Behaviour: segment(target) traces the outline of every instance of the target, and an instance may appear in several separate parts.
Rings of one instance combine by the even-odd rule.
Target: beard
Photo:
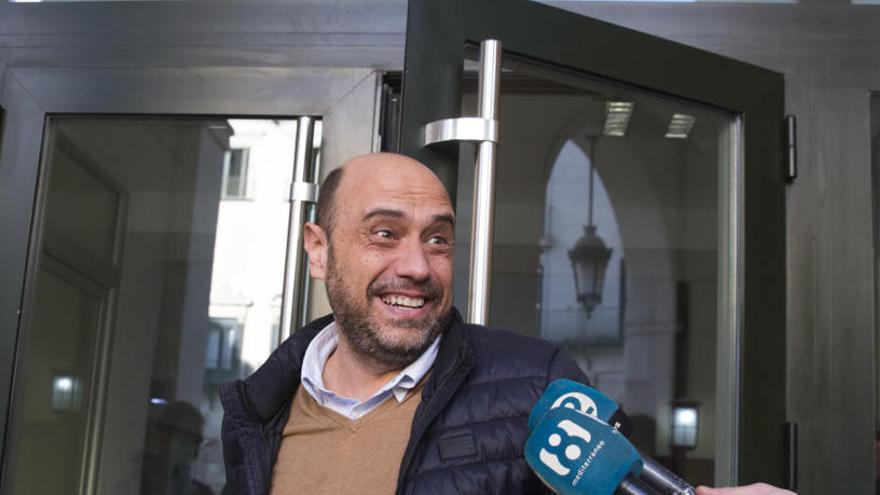
[[[425,316],[410,318],[403,317],[385,321],[377,321],[370,317],[371,300],[380,296],[383,292],[397,290],[418,290],[424,294],[426,302],[438,303],[443,299],[444,291],[432,277],[420,283],[405,278],[387,277],[372,281],[367,289],[365,298],[357,293],[357,289],[346,286],[343,272],[338,265],[331,243],[328,248],[327,277],[326,282],[328,297],[338,328],[355,354],[366,364],[374,368],[391,370],[404,368],[420,357],[449,324],[452,314],[451,307],[444,308],[437,306]],[[382,327],[408,330],[415,339],[394,339],[389,332],[383,332]]]

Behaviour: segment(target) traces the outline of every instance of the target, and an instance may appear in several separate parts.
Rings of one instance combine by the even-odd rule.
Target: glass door
[[[0,212],[9,231],[0,244],[0,291],[2,351],[10,369],[0,373],[4,420],[2,493],[148,494],[169,493],[223,493],[225,481],[220,434],[222,414],[218,385],[247,375],[264,362],[278,342],[309,317],[326,312],[320,297],[309,297],[307,280],[296,276],[294,265],[304,266],[296,233],[308,215],[323,161],[371,151],[375,140],[373,123],[379,74],[371,69],[281,69],[257,73],[246,67],[215,69],[134,68],[109,72],[99,67],[8,67],[0,102],[7,109],[0,158]],[[73,79],[86,88],[113,88],[116,97],[99,98],[67,89]],[[220,77],[225,84],[204,84],[208,77]],[[254,92],[255,81],[265,88]],[[336,136],[331,145],[323,137]]]
[[[486,321],[492,326],[509,328],[559,343],[582,367],[594,384],[622,405],[637,425],[632,440],[644,452],[664,462],[695,484],[727,484],[757,480],[783,483],[784,364],[784,181],[781,167],[779,126],[783,111],[783,80],[779,74],[532,2],[456,1],[445,3],[410,1],[401,131],[402,150],[432,166],[455,194],[457,209],[456,305],[462,309],[475,307],[474,270],[488,270]],[[436,121],[461,117],[485,117],[491,98],[498,98],[497,114],[483,120],[485,132],[455,130],[469,141],[462,144],[441,142]],[[471,225],[478,201],[488,193],[493,207],[489,248],[478,263],[471,249],[485,224]],[[490,188],[479,184],[486,142],[497,144]],[[501,45],[494,76],[485,54],[492,45]]]
[[[218,390],[221,383],[249,376],[277,344],[280,325],[289,206],[285,190],[292,177],[298,120],[59,116],[48,119],[44,153],[41,226],[32,293],[25,319],[11,442],[11,493],[61,493],[80,486],[79,493],[185,493],[206,488],[219,494],[224,483],[219,433],[222,416]],[[46,466],[58,466],[51,476],[44,476]]]

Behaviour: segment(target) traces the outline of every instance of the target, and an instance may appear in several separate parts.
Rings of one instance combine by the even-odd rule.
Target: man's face
[[[454,213],[444,188],[429,171],[409,160],[391,155],[372,155],[371,160],[381,160],[348,167],[336,195],[335,222],[328,239],[324,274],[331,306],[341,331],[354,351],[371,362],[390,368],[401,368],[418,358],[444,328],[450,315],[454,230]]]

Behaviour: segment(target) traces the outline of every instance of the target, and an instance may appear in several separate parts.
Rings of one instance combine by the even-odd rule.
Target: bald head
[[[345,198],[349,195],[356,195],[382,193],[425,193],[435,197],[445,199],[451,208],[451,203],[444,186],[433,172],[421,163],[411,158],[393,153],[382,152],[359,155],[349,160],[329,174],[321,186],[316,213],[316,222],[329,236],[336,223],[340,198]]]
[[[451,315],[455,225],[454,212],[447,192],[436,176],[419,162],[397,154],[379,153],[355,157],[330,174],[322,187],[318,207],[318,225],[307,223],[304,227],[304,242],[312,277],[325,281],[329,301],[341,335],[334,356],[347,356],[374,375],[400,370],[420,356],[446,327]]]

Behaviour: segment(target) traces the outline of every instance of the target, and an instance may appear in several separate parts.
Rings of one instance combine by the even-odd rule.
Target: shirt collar
[[[326,388],[322,376],[327,360],[338,345],[339,329],[335,322],[331,322],[318,333],[308,346],[303,359],[302,374],[302,384],[304,389],[320,404],[350,417],[353,411],[366,406],[371,409],[386,399],[390,392],[398,402],[403,400],[408,392],[419,383],[432,367],[438,352],[441,336],[438,336],[428,349],[418,358],[405,368],[368,399],[361,401],[339,396]],[[361,410],[359,416],[369,411]]]

